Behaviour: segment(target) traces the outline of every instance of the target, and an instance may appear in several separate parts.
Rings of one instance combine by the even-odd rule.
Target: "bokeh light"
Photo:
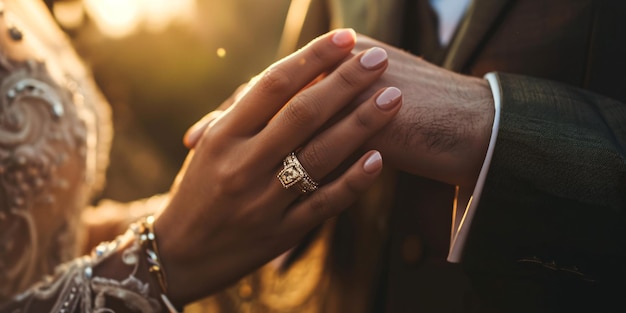
[[[182,23],[193,19],[196,1],[192,0],[178,0],[174,1],[168,0],[84,0],[84,4],[86,12],[103,34],[112,37],[123,37],[131,34],[139,29],[144,28],[149,31],[161,31],[168,27],[171,23]]]
[[[226,57],[226,50],[223,48],[221,47],[217,49],[216,53],[219,58],[223,58]]]

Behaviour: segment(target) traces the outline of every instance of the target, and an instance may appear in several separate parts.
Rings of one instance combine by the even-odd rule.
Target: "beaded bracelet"
[[[140,245],[145,252],[147,261],[149,265],[149,272],[154,273],[161,289],[161,299],[168,309],[170,313],[177,313],[179,312],[166,295],[168,290],[168,286],[167,284],[165,270],[160,261],[159,256],[159,252],[154,231],[154,224],[155,218],[151,215],[139,221],[139,223],[131,225],[131,229],[137,237]]]

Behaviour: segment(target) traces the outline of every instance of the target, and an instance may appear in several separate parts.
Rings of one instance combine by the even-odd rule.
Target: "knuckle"
[[[271,94],[280,92],[290,87],[291,83],[291,78],[287,71],[277,65],[275,65],[266,70],[262,76],[257,83],[261,92],[265,92]]]
[[[320,62],[324,62],[329,58],[329,54],[327,50],[320,46],[316,44],[312,45],[310,50],[310,54],[314,61]]]
[[[218,185],[220,189],[224,194],[231,195],[240,195],[251,182],[247,176],[248,175],[241,175],[244,169],[240,167],[230,164],[220,167],[217,171],[216,178],[214,184]]]
[[[345,90],[353,89],[361,87],[360,86],[360,81],[358,73],[354,70],[348,69],[343,69],[336,72],[338,77],[338,83],[341,88]]]
[[[363,110],[356,110],[354,115],[355,115],[353,120],[356,125],[359,129],[363,129],[367,130],[373,128],[375,128],[376,124],[376,118],[370,114],[369,113],[371,112],[366,112]]]
[[[320,221],[324,220],[332,215],[333,210],[329,195],[326,193],[316,193],[314,197],[309,198],[310,203],[309,203],[311,211],[317,216]]]
[[[348,198],[353,199],[357,197],[364,189],[364,184],[363,180],[355,178],[350,179],[350,178],[345,180],[344,187],[347,192],[349,196]]]
[[[285,108],[283,112],[284,117],[288,123],[294,126],[301,126],[308,125],[319,117],[320,113],[319,105],[319,101],[313,97],[308,95],[305,93],[301,93],[292,99]]]
[[[321,141],[320,141],[313,144],[311,144],[305,149],[300,152],[299,158],[308,172],[314,179],[318,178],[315,173],[319,172],[322,167],[328,162],[325,156],[329,155],[330,150],[327,144]]]
[[[202,137],[206,137],[205,141],[216,144],[224,144],[224,138],[228,138],[230,137],[229,133],[229,129],[225,123],[215,123],[207,127],[209,128],[203,133]]]

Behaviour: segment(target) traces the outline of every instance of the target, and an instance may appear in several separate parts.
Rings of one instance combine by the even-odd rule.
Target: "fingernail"
[[[397,102],[394,101],[401,96],[401,92],[398,88],[394,87],[388,87],[376,98],[375,102],[378,107],[383,110],[388,110],[396,106]]]
[[[345,47],[355,42],[356,38],[356,35],[353,29],[341,29],[336,31],[334,35],[332,36],[332,40],[335,45],[339,47]]]
[[[215,118],[204,118],[196,123],[188,130],[186,138],[186,144],[193,146],[191,147],[196,146],[197,142],[204,132],[204,131],[208,126]]]
[[[383,48],[375,47],[370,49],[361,57],[360,61],[363,67],[367,69],[372,69],[376,67],[386,60],[387,60],[387,53]]]
[[[380,153],[381,152],[376,151],[376,152],[369,156],[365,162],[363,168],[366,172],[371,173],[373,173],[379,170],[382,166],[382,157]]]

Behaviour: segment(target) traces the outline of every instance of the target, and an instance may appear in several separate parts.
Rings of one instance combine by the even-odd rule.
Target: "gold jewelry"
[[[292,152],[284,159],[283,164],[283,169],[279,172],[277,176],[282,185],[286,190],[293,186],[297,185],[302,193],[307,193],[312,192],[318,189],[319,184],[313,180],[310,176],[306,171],[300,162],[297,158],[294,152]]]
[[[165,271],[164,267],[163,267],[159,258],[159,252],[154,231],[154,224],[155,218],[151,215],[139,221],[138,226],[139,227],[131,228],[137,237],[139,241],[140,246],[143,247],[149,267],[149,272],[154,273],[159,283],[161,290],[161,299],[166,306],[169,312],[175,313],[179,311],[171,302],[167,296],[168,288]]]

